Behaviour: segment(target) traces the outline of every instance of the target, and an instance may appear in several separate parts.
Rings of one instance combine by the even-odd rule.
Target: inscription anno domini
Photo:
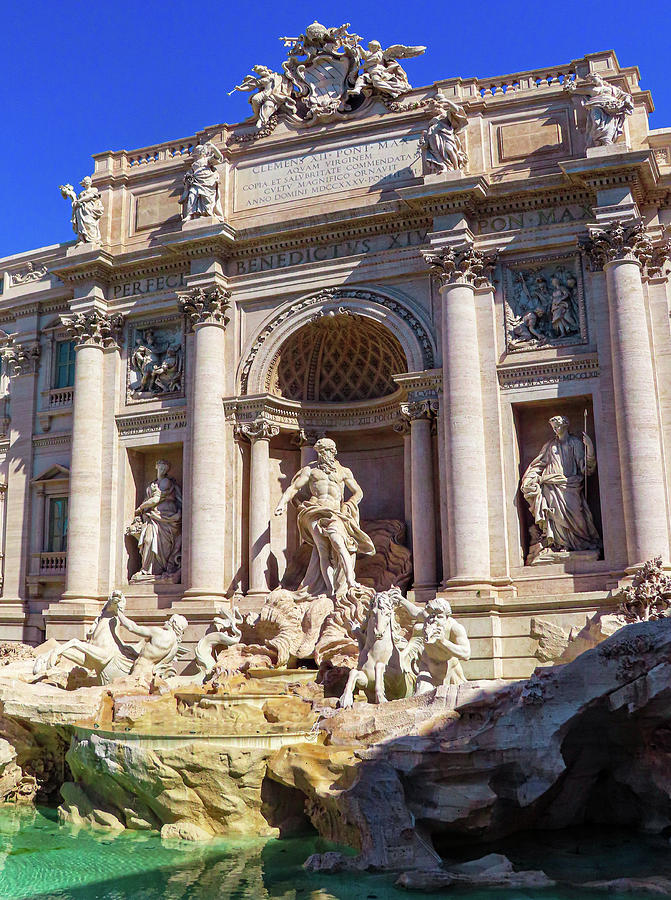
[[[265,163],[237,167],[236,172],[236,209],[245,209],[313,197],[325,193],[332,193],[363,188],[377,188],[381,190],[386,186],[418,177],[422,174],[421,154],[418,133],[395,138],[377,140],[320,152],[307,152],[302,155]]]

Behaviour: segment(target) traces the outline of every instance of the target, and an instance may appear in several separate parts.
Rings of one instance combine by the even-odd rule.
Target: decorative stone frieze
[[[588,228],[588,238],[583,238],[580,242],[586,256],[591,271],[598,271],[610,262],[624,260],[637,262],[643,267],[653,260],[654,249],[652,241],[641,220],[618,220],[604,228],[594,226]]]
[[[34,374],[38,371],[41,349],[39,342],[31,342],[24,344],[14,344],[3,351],[7,362],[8,373],[10,377]]]
[[[470,284],[477,288],[490,286],[491,282],[491,274],[496,264],[498,256],[498,251],[493,253],[484,253],[474,248],[472,244],[467,243],[457,247],[445,247],[436,252],[422,251],[423,257],[441,284],[458,283]]]
[[[214,285],[206,288],[198,287],[184,293],[178,294],[180,307],[191,327],[203,324],[214,324],[226,327],[229,321],[228,311],[230,307],[231,293],[218,285]]]
[[[27,284],[44,279],[47,275],[47,266],[45,265],[36,268],[32,262],[28,262],[27,267],[24,271],[16,272],[11,275],[11,285]]]
[[[74,338],[79,346],[87,345],[98,346],[104,348],[114,347],[117,343],[124,324],[125,317],[121,313],[107,314],[95,309],[87,312],[61,316],[61,322],[65,327],[70,337]]]
[[[506,366],[498,368],[497,375],[500,386],[505,390],[511,390],[551,384],[557,384],[567,381],[595,378],[600,376],[599,362],[597,356],[580,356],[573,359],[563,360],[550,360],[546,362],[524,365]]]
[[[237,426],[238,432],[252,443],[258,440],[269,440],[279,434],[279,427],[271,423],[266,418],[260,418],[250,422],[241,424]]]

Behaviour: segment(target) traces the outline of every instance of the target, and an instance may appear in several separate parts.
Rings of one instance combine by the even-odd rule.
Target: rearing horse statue
[[[404,651],[408,643],[403,636],[395,615],[395,609],[402,596],[398,588],[394,587],[387,591],[376,593],[371,603],[366,625],[365,640],[359,654],[357,667],[350,671],[346,687],[338,702],[341,709],[353,706],[355,687],[363,687],[370,702],[383,703],[389,698],[398,699],[411,695],[412,683]]]
[[[117,591],[113,591],[100,613],[91,626],[85,640],[73,639],[36,659],[33,670],[33,675],[43,675],[58,663],[61,656],[96,673],[101,684],[106,684],[129,673],[138,655],[135,649],[121,640],[117,633],[118,620],[117,615],[119,603],[124,595]]]

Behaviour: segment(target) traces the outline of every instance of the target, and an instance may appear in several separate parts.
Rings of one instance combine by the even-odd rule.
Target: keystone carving
[[[75,314],[68,316],[61,316],[61,321],[67,330],[69,335],[74,338],[78,346],[91,345],[105,348],[115,346],[124,324],[124,316],[118,313],[112,314],[107,314],[94,309],[88,312]]]
[[[179,295],[180,307],[191,327],[201,324],[216,324],[225,327],[229,321],[228,311],[230,307],[231,293],[220,286],[215,285],[206,288],[198,287]]]
[[[458,247],[445,247],[436,252],[422,251],[422,255],[434,274],[443,285],[454,283],[464,283],[479,287],[489,286],[491,282],[491,274],[497,262],[498,252],[487,254],[477,250],[470,244],[464,244]]]

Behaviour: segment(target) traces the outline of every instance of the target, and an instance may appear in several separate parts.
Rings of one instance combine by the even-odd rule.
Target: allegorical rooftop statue
[[[198,217],[213,217],[223,219],[220,195],[220,177],[216,168],[217,164],[223,162],[223,157],[221,153],[209,140],[202,144],[197,144],[191,152],[191,166],[184,177],[184,188],[181,198],[183,222],[186,222]]]
[[[363,493],[352,472],[337,461],[335,442],[327,438],[316,441],[317,462],[304,467],[298,472],[283,495],[275,511],[276,516],[283,516],[289,502],[306,489],[311,496],[299,503],[297,523],[301,538],[313,548],[309,565],[299,591],[311,596],[326,595],[332,597],[342,596],[351,588],[359,587],[355,577],[355,562],[357,554],[371,555],[375,553],[373,541],[359,526],[359,506]],[[345,499],[345,490],[350,492],[349,498]]]
[[[596,458],[593,444],[586,432],[580,437],[569,433],[569,420],[563,416],[553,416],[549,421],[555,436],[544,445],[540,452],[527,468],[521,480],[521,490],[532,512],[537,532],[532,538],[532,550],[530,554],[531,561],[545,549],[574,551],[597,550],[601,547],[601,541],[584,493],[585,477],[596,470]]]
[[[598,74],[592,73],[580,80],[566,81],[564,88],[570,95],[580,95],[587,114],[586,134],[588,147],[613,145],[623,133],[625,117],[633,113],[634,105],[632,96],[620,88],[607,82]]]
[[[432,100],[429,107],[432,117],[427,128],[421,135],[420,144],[423,148],[427,167],[441,172],[464,169],[468,159],[460,139],[459,132],[463,130],[467,124],[467,117],[463,107],[455,103],[439,91]]]
[[[92,186],[92,180],[90,176],[86,176],[81,183],[83,190],[77,195],[72,185],[68,184],[59,186],[63,197],[71,201],[72,209],[72,228],[77,237],[77,243],[87,243],[100,244],[101,238],[99,223],[104,211],[101,195],[97,188]]]

